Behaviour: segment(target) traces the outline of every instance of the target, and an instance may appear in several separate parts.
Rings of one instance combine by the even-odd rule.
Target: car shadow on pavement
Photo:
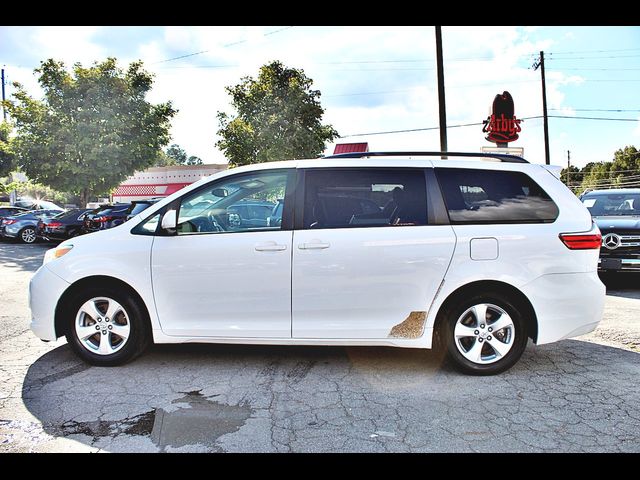
[[[42,263],[44,251],[53,247],[47,243],[23,244],[3,239],[0,243],[0,262],[7,266],[26,271],[35,271]]]
[[[411,422],[449,422],[459,400],[464,403],[463,411],[479,401],[487,407],[498,401],[503,415],[521,417],[529,401],[550,411],[585,409],[585,404],[568,402],[569,396],[588,401],[594,396],[613,395],[623,386],[624,396],[613,398],[615,408],[630,408],[640,400],[640,357],[638,353],[578,340],[569,340],[554,344],[527,348],[520,362],[507,372],[493,377],[473,377],[456,373],[437,353],[425,350],[378,347],[312,347],[191,344],[154,346],[133,362],[116,368],[92,367],[78,360],[65,344],[39,357],[29,368],[23,383],[22,398],[26,407],[41,423],[43,432],[53,437],[67,437],[90,448],[111,451],[169,451],[173,448],[183,448],[187,451],[274,451],[273,445],[250,443],[269,436],[265,433],[275,425],[284,430],[301,428],[291,418],[304,417],[305,428],[313,427],[318,433],[308,444],[309,451],[331,451],[331,442],[347,434],[348,428],[336,432],[334,424],[323,419],[350,413],[350,428],[365,428],[363,422],[385,423],[386,412],[401,424],[400,406],[415,416]],[[371,438],[393,434],[386,431],[371,433]],[[611,422],[622,421],[613,414]],[[236,444],[227,440],[238,437]]]

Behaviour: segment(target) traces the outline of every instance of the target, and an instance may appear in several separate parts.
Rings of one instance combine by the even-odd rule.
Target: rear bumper
[[[521,290],[532,302],[538,321],[538,327],[537,344],[544,344],[578,336],[594,331],[601,319],[604,308],[606,288],[599,278],[596,271],[593,272],[545,275],[525,285]]]
[[[57,339],[55,328],[55,312],[58,301],[63,292],[69,287],[69,283],[63,280],[52,272],[45,266],[41,266],[35,273],[30,282],[29,287],[29,306],[31,310],[32,319],[30,324],[30,328],[37,337],[43,340],[52,341]]]

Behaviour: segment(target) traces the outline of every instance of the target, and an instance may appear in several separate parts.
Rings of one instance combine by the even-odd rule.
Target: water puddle
[[[142,414],[116,421],[66,422],[61,427],[62,435],[67,436],[77,434],[83,434],[93,438],[94,442],[103,437],[115,437],[119,435],[150,436],[151,440],[163,451],[168,447],[176,448],[191,445],[199,445],[214,449],[216,440],[223,435],[237,431],[250,418],[252,411],[248,405],[231,406],[218,403],[202,395],[200,391],[185,392],[184,396],[171,402],[179,408],[173,410],[155,409]]]

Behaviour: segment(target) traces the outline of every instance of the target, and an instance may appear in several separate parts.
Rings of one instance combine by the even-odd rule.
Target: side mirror
[[[177,227],[177,211],[172,209],[167,211],[164,215],[162,219],[161,225],[162,229],[169,230],[175,230]]]
[[[224,197],[228,196],[228,192],[226,189],[222,188],[216,188],[211,191],[212,195],[216,196],[217,197]]]

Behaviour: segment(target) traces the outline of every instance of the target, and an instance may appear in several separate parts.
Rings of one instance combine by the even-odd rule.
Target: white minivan
[[[50,342],[64,335],[74,352],[93,365],[119,365],[136,357],[151,343],[193,342],[298,345],[369,345],[420,348],[441,347],[456,366],[466,373],[486,375],[502,372],[516,363],[530,338],[539,345],[585,334],[596,328],[603,312],[605,288],[596,275],[601,237],[586,207],[546,168],[509,155],[448,153],[444,160],[441,153],[368,153],[269,163],[230,169],[199,181],[162,200],[120,226],[69,240],[50,250],[30,283],[31,330],[40,338]]]

